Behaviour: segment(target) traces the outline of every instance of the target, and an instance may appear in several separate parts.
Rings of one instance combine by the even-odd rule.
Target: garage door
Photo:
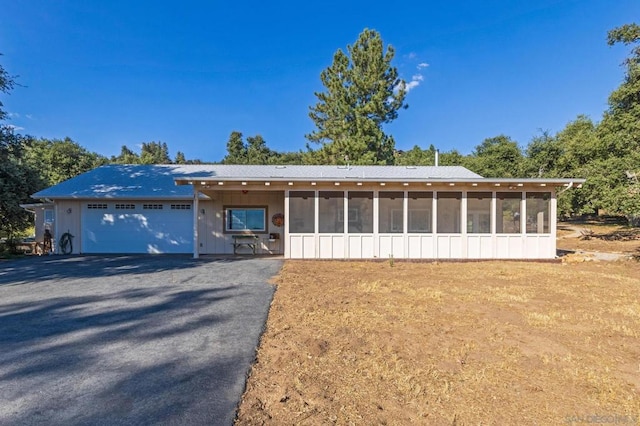
[[[193,212],[191,203],[161,202],[121,202],[117,203],[109,202],[92,202],[83,204],[82,219],[82,253],[191,253],[193,249]]]

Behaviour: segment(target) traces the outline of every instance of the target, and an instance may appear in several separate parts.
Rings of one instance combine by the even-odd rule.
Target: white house
[[[141,165],[106,165],[34,194],[34,198],[43,200],[52,212],[46,216],[56,242],[66,231],[73,236],[73,253],[192,253],[196,258],[201,254],[282,254],[285,258],[334,259],[412,258],[417,259],[547,259],[556,257],[556,193],[582,184],[585,179],[504,179],[484,178],[462,167],[362,166]]]

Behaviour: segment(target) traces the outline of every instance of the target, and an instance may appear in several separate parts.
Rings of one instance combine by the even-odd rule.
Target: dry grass
[[[407,424],[462,425],[475,424],[566,424],[570,416],[611,415],[640,417],[640,263],[632,262],[557,264],[483,262],[479,263],[425,263],[321,262],[287,261],[277,281],[278,287],[255,365],[239,410],[238,424]]]

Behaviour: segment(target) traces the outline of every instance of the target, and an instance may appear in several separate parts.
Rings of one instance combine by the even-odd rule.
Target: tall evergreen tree
[[[395,143],[394,138],[383,131],[383,125],[396,119],[400,108],[405,108],[406,84],[398,75],[397,69],[391,65],[395,52],[392,46],[388,44],[385,52],[382,38],[376,30],[365,29],[353,45],[347,46],[347,55],[340,49],[334,54],[333,63],[321,73],[321,79],[326,91],[315,93],[318,103],[310,108],[309,115],[317,129],[306,136],[309,141],[323,145],[319,150],[310,152],[306,159],[310,163],[341,164],[349,162],[356,164],[393,164]]]
[[[260,165],[268,164],[270,157],[274,154],[267,146],[265,141],[261,135],[257,135],[254,137],[247,137],[247,154],[248,164]]]
[[[183,152],[179,151],[176,154],[174,162],[176,164],[187,164],[187,161]]]
[[[140,158],[141,164],[171,164],[171,160],[169,154],[168,147],[166,143],[156,142],[151,142],[147,143],[142,143]]]
[[[110,160],[111,163],[122,164],[140,164],[140,160],[139,156],[125,145],[121,146],[121,153],[117,156],[112,156]]]
[[[225,164],[248,164],[248,156],[247,147],[243,139],[242,133],[237,131],[233,131],[230,135],[227,144],[227,155],[223,158],[222,163]]]

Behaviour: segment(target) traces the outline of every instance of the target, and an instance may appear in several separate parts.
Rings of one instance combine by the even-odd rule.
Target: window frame
[[[467,205],[466,232],[471,235],[486,235],[491,234],[491,224],[493,200],[493,193],[490,191],[468,191],[466,194]],[[481,210],[472,207],[472,203],[469,201],[483,201],[488,202],[488,211],[486,208],[487,206],[482,206],[485,208]],[[486,224],[486,231],[480,230],[474,232],[473,227],[475,223],[480,229],[483,223]],[[481,219],[486,215],[486,223]],[[478,218],[478,224],[473,219]],[[470,215],[472,218],[472,222],[470,224]],[[471,229],[469,229],[469,225],[471,225]]]
[[[433,207],[433,203],[435,196],[434,191],[409,191],[407,194],[407,234],[434,234],[433,223],[433,216],[435,211]],[[416,226],[418,221],[413,217],[420,214],[426,214],[427,218],[424,224],[427,228],[423,229],[420,227]],[[416,206],[417,200],[428,200],[425,206]]]
[[[223,206],[224,218],[223,234],[267,234],[269,225],[267,221],[268,219],[268,206],[262,206],[248,205],[244,206],[233,205]],[[263,215],[262,222],[264,226],[260,229],[254,229],[246,228],[246,222],[244,229],[229,229],[229,212],[234,210],[255,211],[262,211]]]
[[[452,234],[458,235],[462,233],[463,226],[462,219],[462,200],[464,196],[463,191],[437,191],[436,196],[436,209],[435,213],[436,217],[436,226],[435,233],[447,235]],[[451,204],[453,207],[452,215],[453,214],[452,220],[450,224],[454,226],[452,231],[445,230],[445,226],[450,225],[442,219],[448,217],[448,212],[443,208],[445,205],[445,200],[455,200],[457,204]]]
[[[56,210],[47,208],[43,210],[43,223],[48,224],[53,224],[55,221],[55,211]]]
[[[378,191],[378,234],[402,234],[404,231],[404,211],[405,191]]]
[[[343,191],[327,190],[318,191],[317,197],[318,199],[317,211],[318,219],[318,225],[317,234],[344,234],[346,231],[344,220],[344,206],[345,192]],[[326,200],[335,200],[335,215],[333,218],[333,223],[327,219],[329,218],[324,210],[329,211],[332,203],[326,203]],[[328,228],[342,228],[335,231],[327,231]],[[340,217],[343,220],[339,220]],[[327,225],[333,225],[331,227]]]
[[[525,227],[525,234],[532,235],[551,235],[551,207],[552,193],[549,191],[527,191],[525,194],[525,220],[526,218]],[[543,232],[537,232],[538,222],[533,223],[531,215],[532,211],[530,206],[534,204],[532,200],[540,200],[540,199],[544,201],[545,205],[545,209],[542,211],[538,211],[536,215],[543,212],[543,223],[542,221]]]
[[[288,225],[290,234],[314,234],[316,231],[315,227],[316,217],[316,191],[300,190],[302,191],[289,191],[288,199],[289,207],[289,221]],[[300,215],[293,209],[292,200],[303,200],[311,205],[310,217],[305,218],[310,221],[310,226],[306,225],[303,218],[302,226],[311,230],[301,232],[297,228]]]
[[[522,210],[523,191],[512,192],[502,191],[498,191],[495,193],[496,207],[494,214],[496,225],[495,234],[506,235],[520,235],[524,234],[521,224]],[[517,211],[509,208],[505,208],[505,200],[513,200],[509,203],[507,203],[507,207],[510,205],[517,206]],[[516,232],[508,232],[504,229],[507,228],[510,222]],[[505,212],[508,212],[512,214],[510,221],[505,221]]]

